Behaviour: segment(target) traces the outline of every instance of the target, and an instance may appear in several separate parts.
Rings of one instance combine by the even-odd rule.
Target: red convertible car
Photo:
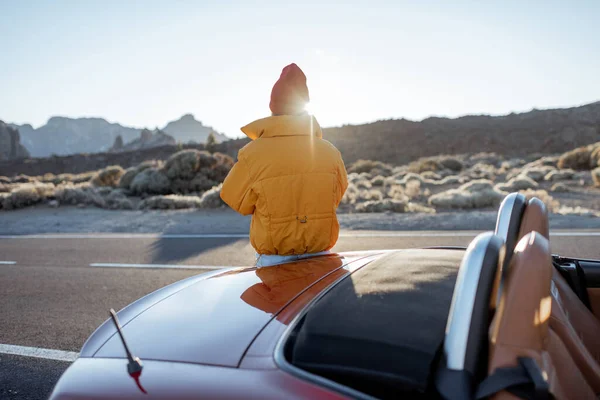
[[[233,268],[195,276],[165,287],[129,305],[117,314],[122,327],[108,319],[84,344],[79,359],[68,368],[55,387],[50,399],[340,399],[344,398],[463,399],[495,398],[500,399],[595,399],[600,390],[600,294],[600,262],[551,256],[547,212],[543,202],[511,193],[500,206],[496,231],[478,235],[466,249],[453,247],[343,253],[317,257],[278,266],[258,268]]]

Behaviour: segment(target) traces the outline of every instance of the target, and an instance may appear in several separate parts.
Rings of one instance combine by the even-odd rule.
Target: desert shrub
[[[199,208],[201,204],[200,198],[196,196],[187,196],[172,194],[168,195],[161,195],[149,197],[143,200],[142,201],[139,206],[140,209],[178,209]]]
[[[355,211],[362,213],[368,213],[389,212],[404,213],[408,211],[408,202],[400,200],[392,199],[385,199],[383,200],[367,201],[356,206]]]
[[[11,195],[8,193],[1,193],[0,191],[0,210],[4,209],[4,200]]]
[[[370,189],[372,188],[372,184],[370,180],[363,178],[359,176],[358,178],[352,180],[353,184],[359,189]]]
[[[521,175],[511,179],[507,182],[501,183],[496,185],[496,189],[507,192],[511,192],[533,188],[539,187],[537,183],[532,179],[526,176]]]
[[[561,155],[559,159],[557,164],[558,168],[562,169],[566,169],[583,170],[590,169],[590,160],[591,152],[589,148],[584,146],[567,152]]]
[[[596,169],[594,168],[600,167],[600,146],[598,146],[594,148],[590,154],[590,169]]]
[[[546,175],[544,179],[547,181],[554,181],[569,180],[573,178],[575,173],[576,172],[570,169],[566,169],[564,170],[554,170],[550,172]]]
[[[562,182],[558,182],[553,185],[550,190],[551,192],[564,193],[569,192],[572,190],[566,184]]]
[[[117,189],[111,191],[105,195],[101,193],[103,196],[107,207],[113,209],[123,209],[130,210],[134,208],[134,206],[131,200],[127,198],[125,194],[122,189]]]
[[[381,175],[376,175],[371,181],[371,185],[374,186],[383,186],[385,183],[385,178]]]
[[[429,198],[429,204],[437,208],[471,209],[476,208],[494,207],[498,205],[504,197],[506,193],[494,188],[493,183],[488,180],[477,180],[465,184],[458,188],[439,193]]]
[[[421,182],[423,181],[423,178],[419,174],[411,172],[405,174],[402,179],[401,179],[396,183],[400,184],[405,185],[409,182],[415,180]]]
[[[560,206],[559,202],[552,197],[546,190],[538,189],[536,190],[530,189],[526,190],[519,191],[524,194],[528,200],[534,197],[536,197],[545,203],[547,207],[550,212],[554,212]]]
[[[0,183],[3,184],[11,184],[11,182],[10,178],[9,178],[5,176],[0,176]]]
[[[460,177],[456,175],[452,175],[444,178],[439,181],[439,185],[448,185],[461,184],[466,182],[467,178],[465,177]]]
[[[478,153],[471,155],[468,159],[469,163],[475,165],[477,164],[490,165],[494,167],[499,167],[504,159],[499,155],[495,153],[480,152],[482,153]]]
[[[408,171],[415,173],[420,173],[430,171],[439,171],[445,168],[441,163],[434,159],[430,158],[423,158],[412,162],[408,166]]]
[[[36,181],[35,179],[29,176],[20,174],[22,175],[19,175],[15,176],[11,179],[11,183],[31,183]]]
[[[136,194],[165,194],[170,192],[170,185],[171,183],[165,174],[160,170],[153,168],[148,168],[136,175],[131,183],[130,188],[131,191]]]
[[[417,197],[421,195],[421,182],[416,180],[411,180],[406,183],[404,192],[406,196],[407,196],[411,199],[417,198]]]
[[[204,193],[203,194],[200,199],[200,208],[211,209],[219,208],[225,204],[221,198],[220,195],[222,187],[222,184],[214,187]]]
[[[568,215],[572,215],[592,217],[600,217],[600,212],[579,206],[573,207],[562,205],[555,210],[555,214]]]
[[[391,167],[379,161],[369,160],[363,160],[361,159],[351,164],[347,169],[347,173],[357,173],[370,172],[374,169],[382,169],[387,170],[391,169]]]
[[[517,171],[517,173],[513,175],[509,175],[509,179],[519,175],[526,176],[531,179],[537,182],[541,181],[550,173],[557,170],[553,167],[549,166],[536,166],[532,167],[524,167],[521,171]]]
[[[170,156],[163,167],[164,173],[168,178],[173,180],[175,179],[190,180],[194,178],[201,166],[201,158],[205,164],[207,159],[209,159],[216,163],[216,160],[207,152],[203,152],[193,149],[180,151]]]
[[[32,182],[22,184],[12,189],[8,195],[3,195],[3,209],[9,210],[12,209],[17,209],[33,205],[49,198],[55,197],[55,187],[52,183]]]
[[[441,164],[443,168],[448,169],[455,172],[461,171],[464,167],[464,165],[462,161],[457,158],[453,157],[443,157],[439,159],[439,163]]]
[[[110,166],[98,171],[95,176],[91,180],[91,184],[94,186],[101,187],[106,186],[115,187],[118,185],[120,177],[126,172],[123,168],[117,165],[113,165],[115,166]]]
[[[89,183],[74,184],[69,182],[56,188],[55,195],[56,199],[62,204],[79,205],[93,205],[102,208],[107,208],[107,204],[106,201],[96,188]]]
[[[394,184],[390,186],[386,193],[387,197],[392,198],[398,200],[404,200],[408,201],[408,197],[404,194],[404,188],[403,186]]]
[[[422,178],[429,180],[432,180],[437,181],[442,179],[442,177],[438,174],[432,171],[426,171],[420,174]]]
[[[497,172],[495,167],[493,165],[479,162],[474,165],[466,171],[466,175],[472,179],[476,179],[477,180],[482,179],[493,180]]]
[[[600,167],[591,171],[592,178],[595,186],[598,187],[600,187]]]

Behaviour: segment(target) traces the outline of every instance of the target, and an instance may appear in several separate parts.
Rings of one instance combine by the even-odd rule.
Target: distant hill
[[[228,140],[228,137],[215,131],[212,127],[204,126],[201,122],[196,120],[192,114],[186,114],[178,120],[169,123],[161,130],[174,137],[178,142],[187,143],[205,143],[210,133],[213,133],[217,142],[222,142]]]
[[[47,157],[51,155],[66,155],[80,153],[95,153],[108,151],[114,143],[117,136],[121,136],[125,143],[132,141],[140,136],[142,129],[123,126],[117,123],[111,123],[101,118],[81,118],[51,117],[46,124],[36,129],[28,124],[23,125],[9,124],[8,125],[19,130],[21,141],[32,157]],[[210,127],[206,127],[200,122],[195,120],[191,114],[187,114],[178,120],[168,123],[163,131],[174,138],[176,142],[187,143],[191,141],[203,143],[210,132],[214,132],[218,141],[228,140],[226,136],[216,132]]]
[[[534,153],[560,153],[572,148],[600,141],[600,101],[583,106],[563,109],[535,110],[523,113],[514,113],[504,116],[466,116],[454,119],[433,117],[421,121],[399,120],[385,120],[363,125],[348,125],[340,127],[324,129],[324,138],[332,142],[341,152],[346,163],[350,163],[360,159],[378,160],[395,164],[403,164],[421,157],[442,154],[452,154],[486,152],[494,152],[508,156],[522,156]]]

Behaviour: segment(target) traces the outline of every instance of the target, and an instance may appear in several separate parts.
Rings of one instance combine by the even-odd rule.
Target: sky
[[[0,120],[40,127],[52,116],[84,117],[92,116],[134,127],[161,127],[187,113],[231,137],[242,136],[239,127],[270,114],[268,106],[271,88],[285,65],[295,61],[307,75],[313,113],[323,126],[364,123],[380,119],[401,118],[419,120],[432,115],[454,117],[467,114],[498,114],[579,105],[600,100],[600,0],[403,1],[228,1],[156,1],[0,0]]]

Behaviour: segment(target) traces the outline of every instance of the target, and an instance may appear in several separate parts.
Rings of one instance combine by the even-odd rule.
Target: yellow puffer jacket
[[[322,138],[321,128],[314,117],[307,115],[285,115],[270,117],[255,121],[241,129],[253,141],[239,151],[238,160],[225,180],[221,192],[221,198],[232,208],[244,215],[252,214],[250,233],[251,244],[259,254],[272,255],[287,255],[319,252],[332,248],[338,239],[339,231],[336,210],[347,187],[347,174],[339,151],[330,143]]]

